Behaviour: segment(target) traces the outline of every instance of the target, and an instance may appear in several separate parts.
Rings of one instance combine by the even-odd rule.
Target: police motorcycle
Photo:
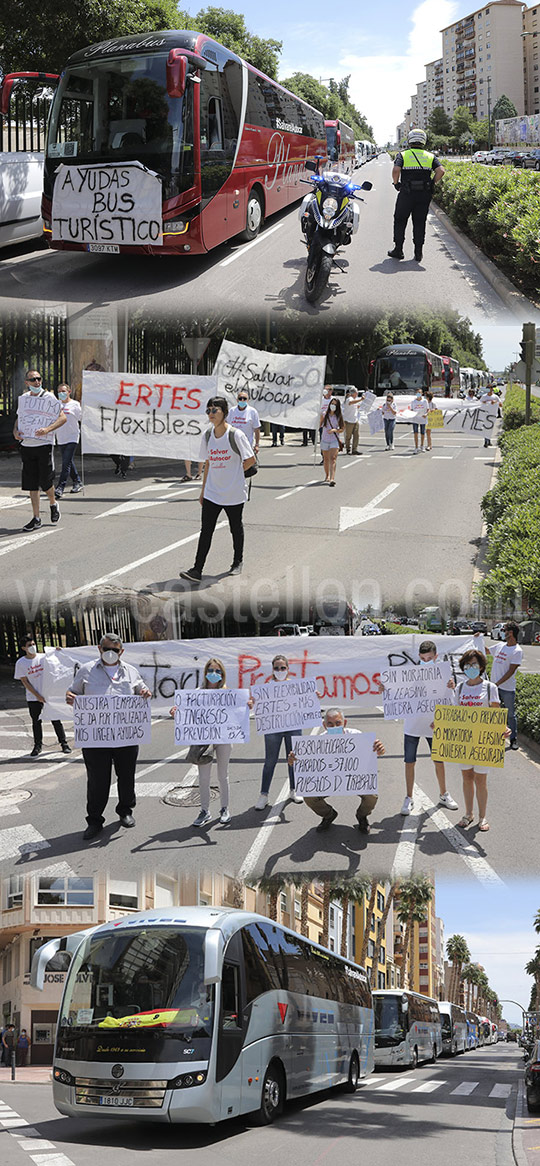
[[[311,303],[316,302],[321,296],[326,286],[333,265],[343,269],[335,257],[339,247],[349,245],[359,226],[359,208],[355,199],[355,191],[372,190],[372,183],[367,181],[357,186],[345,175],[328,168],[322,174],[314,173],[310,178],[300,180],[313,185],[313,189],[304,198],[299,213],[301,226],[308,252],[304,289],[306,299]],[[317,162],[307,161],[305,169],[317,171]]]

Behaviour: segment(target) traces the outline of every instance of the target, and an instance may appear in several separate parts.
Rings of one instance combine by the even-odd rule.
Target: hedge
[[[516,678],[516,711],[519,730],[534,740],[540,742],[540,675],[534,674],[522,674],[518,672]]]
[[[445,178],[435,187],[434,197],[453,222],[471,238],[524,292],[531,294],[538,293],[540,278],[540,180],[535,172],[502,167],[475,166],[469,163],[450,163],[445,164]]]
[[[524,389],[517,385],[513,385],[512,387],[507,389],[503,405],[503,430],[516,429],[525,424],[526,393]],[[540,400],[531,393],[531,409],[530,414],[532,422],[540,422]]]
[[[503,458],[495,486],[483,498],[481,505],[488,528],[487,575],[477,588],[478,596],[492,608],[512,601],[536,608],[540,607],[540,425],[505,430],[499,440]],[[509,410],[514,408],[511,400]]]

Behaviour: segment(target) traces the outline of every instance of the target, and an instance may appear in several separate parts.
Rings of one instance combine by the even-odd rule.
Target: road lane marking
[[[55,1144],[45,1139],[33,1138],[23,1138],[19,1140],[19,1147],[23,1150],[35,1150],[39,1151],[50,1150],[56,1150]]]
[[[433,1080],[425,1082],[421,1085],[413,1090],[411,1091],[414,1093],[421,1092],[430,1093],[434,1091],[447,1083],[445,1080]]]
[[[124,514],[133,511],[138,511],[150,507],[167,503],[174,497],[196,491],[198,487],[194,486],[184,490],[177,490],[164,497],[148,500],[133,500],[124,502],[116,505],[110,509],[93,516],[94,520],[113,515]]]
[[[16,826],[11,825],[8,829],[0,832],[0,861],[32,854],[38,851],[50,848],[50,844],[32,825]]]
[[[494,1098],[507,1099],[512,1092],[513,1086],[509,1084],[505,1084],[501,1083],[494,1086],[489,1094],[489,1098]]]
[[[454,826],[439,807],[435,805],[423,791],[415,783],[414,792],[414,800],[417,807],[416,813],[406,816],[400,832],[400,840],[396,849],[392,871],[392,881],[401,878],[408,878],[412,874],[421,816],[427,811],[432,822],[462,859],[480,883],[491,886],[496,885],[502,887],[504,883],[487,861],[477,851],[474,846],[458,828]]]
[[[402,1089],[407,1086],[415,1083],[415,1078],[397,1078],[389,1081],[382,1085],[377,1087],[376,1091],[394,1091],[398,1089]]]
[[[63,602],[85,594],[93,588],[100,586],[114,578],[124,575],[137,568],[161,556],[199,539],[200,531],[197,532],[161,549],[110,572],[106,575],[86,583],[81,587],[75,589],[60,597]],[[228,526],[228,522],[222,521],[215,526],[216,531]]]
[[[43,530],[39,530],[20,537],[16,538],[9,542],[0,544],[0,556],[4,555],[13,551],[19,550],[27,544],[34,543],[39,539],[54,533],[54,528]]]
[[[463,1082],[451,1091],[450,1095],[467,1096],[471,1094],[477,1088],[480,1083],[478,1081],[474,1082]]]
[[[235,253],[219,264],[220,267],[224,267],[228,265],[244,254],[249,250],[263,241],[280,228],[283,224],[280,223],[275,225],[271,229],[266,230],[255,239],[248,243],[243,247],[238,249]]]
[[[321,477],[317,479],[311,480],[303,485],[299,486],[288,491],[278,496],[276,496],[275,500],[281,500],[301,491],[310,486],[316,484],[321,484],[322,480]]]
[[[255,869],[263,849],[266,845],[275,826],[279,820],[284,807],[288,800],[289,788],[289,781],[287,777],[281,789],[277,800],[272,807],[271,813],[267,815],[258,831],[256,838],[247,853],[238,875],[239,880],[246,881]]]
[[[391,512],[391,508],[382,508],[378,505],[381,502],[399,487],[399,483],[391,483],[382,491],[363,507],[340,507],[339,531],[340,533],[354,526],[361,524],[381,515]]]

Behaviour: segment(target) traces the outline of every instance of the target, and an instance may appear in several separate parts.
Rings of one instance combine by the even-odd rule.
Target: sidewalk
[[[35,1065],[35,1066],[16,1067],[15,1074],[15,1083],[11,1079],[11,1069],[0,1065],[0,1089],[10,1084],[50,1084],[52,1077],[52,1065],[44,1066]]]
[[[519,1084],[516,1105],[516,1109],[512,1139],[512,1149],[516,1166],[536,1166],[539,1160],[540,1140],[540,1115],[536,1117],[528,1113],[523,1084]]]

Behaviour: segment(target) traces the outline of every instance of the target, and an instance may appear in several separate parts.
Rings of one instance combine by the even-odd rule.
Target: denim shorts
[[[425,423],[412,423],[413,433],[418,433],[419,429],[421,434],[424,434],[426,426]]]
[[[410,763],[412,764],[416,762],[418,746],[421,739],[422,738],[406,734],[404,736],[404,760],[406,764]],[[425,737],[427,742],[431,752],[432,738]]]

